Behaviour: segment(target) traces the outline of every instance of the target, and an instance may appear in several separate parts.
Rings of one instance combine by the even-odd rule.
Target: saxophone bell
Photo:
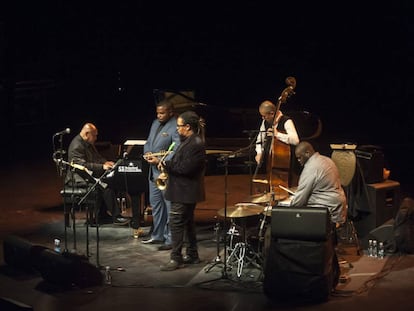
[[[164,167],[162,165],[161,167],[161,172],[157,179],[155,181],[156,187],[160,190],[165,190],[167,187],[168,174],[165,171]]]
[[[169,147],[167,151],[162,157],[159,162],[160,170],[160,174],[158,177],[155,181],[156,187],[161,190],[165,190],[167,187],[168,175],[163,165],[163,162],[166,157],[172,150],[175,145],[175,142],[173,142]]]

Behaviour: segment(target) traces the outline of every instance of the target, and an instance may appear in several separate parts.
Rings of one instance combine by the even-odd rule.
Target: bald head
[[[98,132],[97,128],[94,124],[90,123],[86,123],[82,128],[80,134],[83,140],[87,141],[88,143],[93,144],[96,142],[98,134]]]
[[[295,151],[295,155],[300,164],[303,166],[308,160],[315,152],[314,148],[313,147],[309,142],[303,141],[296,146]]]
[[[272,124],[275,118],[276,106],[271,102],[267,100],[263,102],[262,102],[259,107],[259,112],[263,120],[270,125]]]
[[[259,109],[260,112],[267,113],[275,112],[276,108],[276,107],[271,101],[265,100],[267,101],[264,101],[260,104]]]

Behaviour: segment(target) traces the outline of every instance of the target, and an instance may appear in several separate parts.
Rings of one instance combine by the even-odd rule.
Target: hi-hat
[[[266,194],[260,194],[251,196],[250,201],[253,203],[264,203],[274,201],[278,201],[283,200],[289,196],[285,193],[281,194],[268,193],[264,193]]]
[[[238,203],[233,207],[228,207],[226,211],[225,208],[219,210],[218,213],[221,216],[226,216],[230,218],[235,218],[246,217],[256,215],[258,215],[262,213],[264,209],[264,207],[256,204],[250,203]]]

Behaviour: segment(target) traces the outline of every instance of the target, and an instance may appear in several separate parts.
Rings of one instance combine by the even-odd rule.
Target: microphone
[[[115,168],[122,163],[123,159],[118,159],[115,163],[113,167],[111,168],[114,169]]]
[[[62,135],[67,134],[68,134],[72,131],[71,130],[70,128],[67,128],[63,130],[54,134],[54,136]]]

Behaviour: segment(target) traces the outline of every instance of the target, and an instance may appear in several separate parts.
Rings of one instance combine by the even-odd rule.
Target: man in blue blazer
[[[164,244],[159,246],[159,250],[167,250],[171,249],[171,235],[169,227],[169,214],[171,206],[170,201],[166,200],[164,196],[164,190],[159,189],[155,183],[161,172],[158,170],[157,165],[161,157],[164,160],[171,158],[172,154],[179,144],[180,140],[176,126],[176,116],[174,115],[173,106],[170,102],[162,101],[156,105],[156,118],[151,125],[150,132],[144,147],[144,157],[150,165],[149,172],[149,201],[152,208],[152,216],[153,220],[151,237],[147,240],[143,240],[142,243],[151,244]],[[164,158],[161,156],[151,156],[158,153],[169,150],[173,151]]]

